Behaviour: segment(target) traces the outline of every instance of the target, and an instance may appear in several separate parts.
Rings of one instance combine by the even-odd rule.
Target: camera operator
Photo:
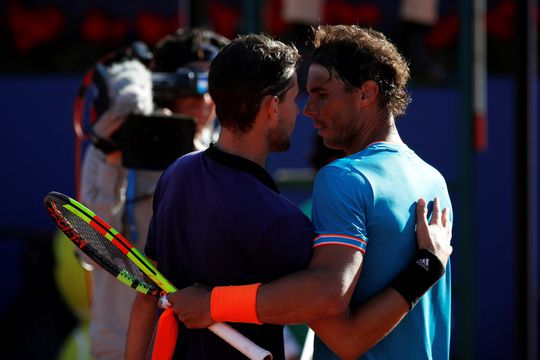
[[[142,140],[150,126],[158,126],[158,135],[168,131],[164,114],[188,116],[192,127],[187,151],[207,147],[217,133],[214,124],[214,106],[205,89],[205,75],[210,61],[228,40],[210,31],[194,29],[184,31],[180,30],[159,42],[155,50],[155,73],[150,72],[148,65],[152,56],[135,48],[130,50],[128,56],[120,56],[110,62],[97,64],[94,71],[100,77],[94,81],[100,93],[94,103],[97,120],[92,125],[90,132],[91,142],[86,149],[81,174],[80,200],[120,231],[140,249],[144,248],[148,227],[152,212],[152,199],[156,184],[165,165],[151,163],[160,159],[160,152],[145,160],[136,158],[157,148],[164,148],[158,143],[149,145]],[[120,283],[97,265],[92,270],[92,293],[90,327],[90,347],[92,355],[96,360],[124,359],[124,351],[131,304],[135,296],[135,291]],[[185,128],[186,119],[179,123],[172,123],[173,129],[177,129],[180,123]],[[171,141],[168,137],[159,135],[155,141]],[[136,128],[134,118],[141,120]],[[128,164],[139,164],[135,168]],[[141,150],[141,143],[146,143]]]
[[[154,88],[154,101],[157,107],[164,109],[173,113],[192,117],[196,125],[194,143],[195,149],[200,150],[207,148],[211,142],[217,140],[219,126],[215,116],[213,101],[208,93],[207,73],[210,62],[221,48],[230,41],[224,37],[209,30],[195,28],[190,30],[178,30],[175,34],[168,35],[158,42],[154,51],[155,61],[155,66],[153,70]],[[177,82],[162,81],[162,74],[177,74]],[[186,86],[184,81],[187,73],[192,83]],[[176,91],[172,92],[166,89],[174,83]]]
[[[145,65],[137,58],[122,58],[110,64],[97,64],[95,71],[99,70],[100,92],[94,102],[97,118],[92,127],[90,137],[92,141],[87,147],[82,164],[80,195],[80,200],[126,236],[138,246],[142,245],[137,237],[139,233],[144,240],[147,229],[147,220],[151,215],[151,200],[160,171],[136,170],[130,177],[130,171],[122,165],[122,153],[117,142],[118,134],[129,114],[151,114],[153,110],[151,74]],[[125,338],[128,324],[129,308],[134,296],[133,290],[121,284],[98,266],[93,266],[92,277],[90,323],[90,348],[92,356],[98,360],[123,359]],[[99,101],[104,101],[108,104],[101,109]],[[128,209],[133,212],[128,215]]]

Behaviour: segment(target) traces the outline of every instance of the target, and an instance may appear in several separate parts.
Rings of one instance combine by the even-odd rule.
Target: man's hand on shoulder
[[[440,200],[436,197],[433,201],[433,210],[431,219],[428,224],[427,215],[428,211],[426,202],[423,198],[418,200],[416,209],[417,221],[417,241],[419,250],[425,249],[433,253],[440,261],[446,267],[449,257],[453,250],[450,244],[452,233],[452,223],[448,220],[449,212],[447,208],[440,210]]]

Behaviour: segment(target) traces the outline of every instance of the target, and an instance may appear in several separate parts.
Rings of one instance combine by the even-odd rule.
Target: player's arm
[[[248,318],[262,322],[275,324],[292,323],[300,323],[341,313],[348,305],[360,273],[366,241],[363,234],[350,227],[345,229],[337,224],[332,224],[319,237],[324,239],[313,243],[313,233],[299,237],[293,226],[290,226],[278,236],[267,237],[274,242],[284,242],[272,248],[279,249],[279,254],[266,248],[260,260],[273,263],[283,258],[289,258],[291,252],[297,247],[296,243],[305,241],[308,250],[315,246],[309,266],[302,270],[285,272],[290,274],[256,287],[245,288],[239,287],[215,287],[211,299],[204,295],[200,297],[196,294],[202,290],[198,288],[187,288],[169,296],[175,312],[188,327],[206,327],[212,322],[207,310],[212,309],[213,320],[227,319],[228,305],[239,304],[238,310],[244,309],[254,315]],[[351,208],[350,203],[342,204],[350,200],[343,198],[340,203],[334,202],[332,206],[339,207],[340,214]],[[340,240],[357,243],[356,247],[329,245],[341,242]],[[318,198],[318,204],[334,200],[330,194],[324,199]],[[336,234],[332,232],[337,228],[344,229]],[[334,192],[322,190],[326,195]],[[341,222],[341,216],[335,216]],[[224,309],[220,304],[226,305]],[[256,303],[256,309],[252,306]],[[244,302],[249,302],[249,306]]]
[[[363,257],[361,252],[342,246],[329,245],[316,248],[308,268],[297,272],[261,286],[258,291],[256,311],[261,322],[277,324],[303,323],[317,319],[340,314],[347,308],[360,274]]]
[[[127,337],[126,341],[125,358],[132,360],[145,360],[150,346],[153,334],[154,328],[158,318],[158,305],[156,296],[147,295],[137,292],[136,296],[131,308]]]
[[[410,308],[413,302],[433,285],[436,280],[430,278],[425,281],[409,277],[405,287],[394,285],[386,289],[350,316],[343,312],[350,298],[352,290],[358,278],[362,260],[361,252],[349,250],[345,247],[335,246],[324,246],[316,251],[309,268],[261,286],[256,294],[256,301],[241,294],[228,303],[238,304],[237,308],[242,310],[256,305],[256,310],[251,309],[251,314],[256,313],[250,319],[257,318],[263,322],[288,323],[309,322],[321,332],[324,340],[331,344],[344,340],[343,335],[356,331],[370,335],[359,343],[358,352],[368,348],[382,338],[397,324]],[[176,315],[190,328],[203,328],[209,326],[214,320],[248,322],[240,319],[244,314],[238,313],[229,318],[215,319],[214,302],[208,290],[200,286],[192,286],[171,295]],[[425,200],[420,200],[417,207],[418,219],[418,248],[428,250],[441,261],[442,271],[452,250],[450,245],[451,233],[451,224],[448,220],[448,211],[443,211],[441,221],[438,199],[434,203],[434,211],[431,224],[427,225],[427,210]],[[333,315],[333,319],[317,321],[323,317]],[[333,350],[341,354],[340,349],[333,346]],[[335,279],[342,277],[342,281],[336,283]],[[407,294],[405,290],[415,290]],[[397,293],[395,286],[401,290]]]
[[[362,254],[346,247],[340,246],[323,246],[315,250],[312,260],[308,268],[260,286],[256,291],[246,295],[241,294],[246,290],[241,287],[227,287],[215,288],[211,295],[206,287],[200,286],[194,286],[183,289],[169,295],[169,300],[172,304],[175,312],[188,328],[204,328],[216,321],[221,321],[220,309],[214,305],[221,303],[235,307],[241,310],[250,309],[251,313],[256,313],[255,317],[263,323],[284,324],[302,323],[323,317],[334,316],[341,313],[347,308],[359,275],[362,261]],[[215,289],[224,289],[226,299],[218,299],[220,291]],[[241,293],[229,297],[233,288],[238,288]],[[247,300],[251,304],[244,304]],[[241,320],[235,320],[239,322],[246,322]],[[256,309],[251,308],[256,304]]]
[[[308,325],[327,346],[342,359],[356,359],[390,333],[409,311],[409,304],[397,291],[389,287],[365,303],[353,313],[348,309],[339,315],[307,323]]]
[[[323,246],[316,248],[312,255],[313,239],[313,228],[305,216],[285,216],[267,229],[260,241],[250,248],[257,249],[255,258],[259,259],[257,265],[262,273],[270,273],[278,271],[285,276],[262,285],[257,289],[254,285],[248,288],[223,286],[214,288],[212,299],[219,304],[219,294],[224,294],[223,305],[248,309],[256,315],[253,320],[276,324],[287,323],[301,323],[321,317],[335,315],[341,312],[347,307],[359,274],[363,254],[343,246]],[[176,314],[190,327],[206,327],[213,322],[209,313],[211,299],[205,288],[201,286],[186,288],[168,296]],[[256,308],[245,307],[237,296],[252,296],[253,304],[257,303]],[[214,320],[219,319],[219,305],[214,312]],[[246,247],[246,254],[251,249]],[[241,293],[235,294],[236,288]],[[232,291],[233,298],[228,297]]]

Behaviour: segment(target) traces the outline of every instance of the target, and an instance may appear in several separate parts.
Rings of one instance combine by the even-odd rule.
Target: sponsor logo
[[[416,264],[422,267],[424,270],[429,271],[429,259],[427,258],[423,258],[425,259],[420,259],[416,261]]]

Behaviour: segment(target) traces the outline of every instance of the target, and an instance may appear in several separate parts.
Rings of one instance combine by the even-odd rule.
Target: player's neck
[[[360,151],[366,148],[371,144],[378,142],[384,142],[394,144],[404,144],[395,125],[394,119],[391,118],[386,121],[380,122],[381,125],[376,126],[372,128],[368,131],[362,133],[358,133],[352,142],[350,148],[347,152],[350,153],[355,153]]]
[[[266,159],[268,155],[268,149],[267,151],[266,141],[263,140],[252,131],[242,134],[233,133],[227,129],[222,128],[220,134],[219,139],[216,145],[220,150],[252,161],[263,167],[265,166]]]

